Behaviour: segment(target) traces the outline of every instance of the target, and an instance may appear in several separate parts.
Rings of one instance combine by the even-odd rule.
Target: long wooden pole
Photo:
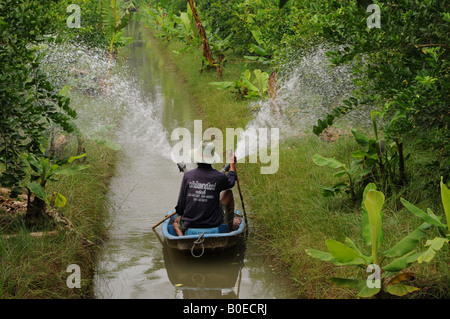
[[[152,225],[152,229],[154,229],[161,224],[166,220],[176,214],[176,211],[168,215],[162,220],[153,226]]]
[[[237,177],[236,182],[237,182],[238,190],[244,215],[244,220],[247,227],[248,227],[247,218],[245,207],[241,190],[239,180],[239,178],[237,174],[236,168],[235,167],[235,172]]]

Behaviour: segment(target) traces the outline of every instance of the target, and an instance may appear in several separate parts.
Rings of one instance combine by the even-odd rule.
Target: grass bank
[[[338,268],[329,263],[321,262],[307,255],[304,250],[310,248],[326,251],[325,239],[344,241],[345,237],[352,238],[359,247],[364,247],[361,239],[361,203],[351,204],[346,194],[331,198],[324,198],[321,193],[321,187],[333,185],[336,181],[331,169],[317,167],[312,160],[313,153],[319,153],[326,157],[334,157],[343,162],[349,162],[351,152],[358,148],[353,138],[343,137],[334,142],[327,142],[311,134],[305,137],[285,140],[280,144],[280,160],[279,171],[272,175],[261,175],[257,164],[239,164],[238,169],[254,238],[260,239],[263,247],[278,263],[279,268],[294,285],[295,295],[304,298],[350,298],[355,296],[352,292],[332,285],[326,278],[358,276],[365,279],[364,271],[347,268]],[[200,49],[177,54],[185,45],[175,40],[164,42],[155,39],[154,45],[165,52],[168,62],[172,64],[183,79],[197,104],[205,122],[211,127],[223,129],[227,127],[244,127],[253,116],[248,100],[235,101],[234,95],[227,91],[221,91],[209,85],[210,81],[218,81],[215,71],[199,72],[202,58]],[[443,210],[439,195],[439,188],[427,185],[431,181],[438,183],[440,176],[424,167],[434,155],[422,152],[414,142],[410,140],[405,151],[413,156],[407,161],[409,185],[398,193],[387,196],[384,212],[384,225],[385,239],[382,250],[386,250],[418,226],[422,222],[405,209],[400,202],[400,196],[424,209],[428,207],[443,217]],[[430,264],[408,267],[416,276],[415,285],[423,289],[408,297],[444,298],[449,296],[450,279],[448,267],[449,260],[449,249],[446,245]],[[223,72],[223,81],[237,80],[246,61],[237,57],[227,56],[228,61]],[[249,68],[265,68],[257,64],[249,64]]]
[[[33,237],[30,230],[26,229],[23,224],[23,217],[20,213],[13,216],[3,211],[0,216],[3,220],[7,218],[10,223],[0,223],[0,299],[11,298],[27,299],[32,298],[93,298],[93,280],[95,261],[100,246],[85,247],[74,232],[60,231],[56,236]],[[106,236],[107,226],[105,222],[108,208],[107,193],[115,164],[115,151],[88,140],[84,144],[87,156],[86,161],[91,167],[73,176],[65,176],[55,183],[48,185],[48,190],[59,192],[67,198],[66,206],[57,210],[73,223],[77,232],[96,244],[101,244]],[[80,267],[81,275],[81,288],[67,288],[67,278],[71,273],[65,272],[70,264],[76,264]],[[75,154],[75,143],[67,145],[66,154]],[[5,237],[6,233],[15,233],[15,236]]]

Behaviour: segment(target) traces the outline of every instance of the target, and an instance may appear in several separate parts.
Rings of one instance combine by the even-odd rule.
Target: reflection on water
[[[161,239],[161,226],[154,232],[150,227],[162,219],[167,211],[173,209],[176,203],[182,176],[168,154],[161,152],[166,148],[155,145],[170,145],[167,133],[180,126],[192,129],[194,119],[200,119],[186,95],[183,82],[174,71],[165,65],[162,56],[152,45],[151,36],[143,25],[133,24],[129,30],[135,41],[124,50],[127,58],[123,67],[136,79],[125,83],[135,83],[133,88],[122,85],[121,90],[120,108],[127,113],[117,119],[116,141],[122,148],[117,166],[116,174],[111,183],[109,194],[111,205],[111,227],[108,240],[105,244],[99,257],[95,279],[95,295],[99,298],[279,298],[286,295],[258,253],[258,249],[250,238],[246,244],[225,254],[195,258],[183,255],[166,247]],[[94,101],[89,104],[91,108],[100,105]],[[133,92],[133,98],[127,99],[127,92]]]
[[[208,299],[217,299],[221,298],[234,299],[239,299],[240,285],[244,263],[245,244],[235,249],[231,249],[219,255],[205,255],[200,259],[194,258],[190,255],[185,255],[171,248],[164,244],[163,248],[164,262],[168,277],[170,281],[176,288],[176,298],[180,298],[191,299],[195,298]]]

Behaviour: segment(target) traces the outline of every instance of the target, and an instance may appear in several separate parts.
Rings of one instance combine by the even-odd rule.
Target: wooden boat
[[[226,249],[231,248],[244,241],[246,233],[246,226],[245,219],[240,211],[235,210],[235,214],[241,217],[242,221],[237,230],[228,233],[227,225],[223,224],[215,228],[201,228],[191,229],[192,234],[188,234],[181,236],[176,235],[173,225],[174,220],[179,216],[175,214],[165,221],[162,226],[163,235],[166,240],[168,247],[175,249],[184,253],[190,252],[195,257],[199,257],[206,253],[220,252]],[[175,211],[170,211],[165,215],[167,216],[173,213]]]

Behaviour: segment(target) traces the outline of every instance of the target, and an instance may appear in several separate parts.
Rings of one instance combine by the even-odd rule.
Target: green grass
[[[0,236],[0,299],[11,298],[88,298],[93,297],[93,278],[96,254],[99,250],[99,246],[85,248],[75,233],[60,231],[58,235],[39,238],[30,237],[31,230],[25,228],[23,224],[23,216],[9,216],[10,221],[8,230],[0,227],[0,234],[15,232],[17,236],[7,239]],[[48,185],[48,190],[61,192],[67,199],[67,205],[58,211],[73,222],[76,230],[95,243],[101,244],[106,235],[106,227],[104,223],[107,212],[107,192],[115,161],[114,151],[87,140],[84,145],[87,153],[87,162],[92,167],[76,175],[66,177],[55,183]],[[81,289],[71,289],[67,287],[66,281],[70,273],[65,272],[70,264],[76,264],[80,266],[81,272]],[[67,153],[74,154],[74,147]]]
[[[351,152],[359,148],[351,137],[343,137],[332,143],[326,142],[315,136],[309,136],[286,140],[280,145],[280,160],[279,171],[272,175],[261,175],[257,164],[239,164],[238,169],[252,231],[253,237],[261,242],[263,249],[272,257],[271,264],[277,261],[278,269],[294,283],[294,295],[304,298],[354,298],[356,293],[333,285],[326,279],[333,276],[342,277],[358,276],[366,279],[364,271],[350,268],[336,267],[330,263],[320,262],[304,253],[307,248],[326,250],[325,240],[331,238],[342,241],[348,236],[360,247],[364,247],[369,253],[370,247],[364,246],[360,235],[361,223],[360,203],[352,204],[348,195],[342,194],[332,198],[323,198],[320,188],[336,184],[332,169],[315,166],[312,160],[313,153],[319,153],[326,157],[334,157],[344,162],[349,162]],[[247,100],[235,100],[235,96],[229,91],[221,91],[207,84],[212,81],[218,81],[216,73],[212,71],[199,72],[201,64],[201,49],[191,50],[182,54],[172,53],[183,48],[184,44],[177,41],[163,42],[156,40],[155,45],[165,52],[168,60],[186,82],[187,87],[197,104],[204,121],[211,127],[223,129],[227,127],[244,127],[253,115]],[[423,166],[435,156],[423,151],[411,140],[406,146],[406,153],[411,153],[411,158],[406,161],[409,179],[409,186],[388,195],[384,209],[384,224],[385,240],[382,247],[383,252],[419,225],[421,221],[403,207],[400,202],[401,197],[424,209],[430,206],[436,214],[443,216],[443,210],[439,195],[439,176]],[[409,297],[436,298],[448,298],[450,277],[448,269],[449,257],[449,247],[444,247],[430,264],[412,266],[407,269],[416,273],[415,284],[423,289]],[[245,61],[230,54],[223,73],[223,81],[232,81],[239,77]],[[265,67],[254,63],[249,65],[249,69]],[[432,229],[428,237],[433,239],[437,232]]]
[[[259,168],[250,166],[240,169],[245,191],[245,197],[251,208],[251,219],[256,225],[256,233],[261,234],[268,250],[296,283],[297,294],[304,298],[342,298],[354,296],[351,291],[343,290],[329,283],[325,278],[334,277],[367,276],[364,271],[348,268],[339,268],[312,258],[305,253],[305,249],[310,248],[327,251],[324,239],[335,239],[342,242],[349,236],[359,247],[363,247],[370,253],[370,247],[364,245],[361,238],[361,216],[360,203],[353,205],[346,193],[332,198],[324,198],[321,194],[321,188],[337,181],[332,176],[332,170],[319,167],[312,162],[312,155],[318,151],[325,156],[344,160],[349,156],[343,154],[343,150],[358,149],[353,139],[343,138],[333,143],[327,143],[313,136],[308,138],[285,141],[282,146],[279,173],[272,175],[259,175]],[[422,208],[431,207],[433,211],[443,216],[443,209],[436,189],[424,187],[425,181],[430,177],[420,174],[420,167],[416,167],[417,163],[410,163],[409,173],[413,175],[409,185],[401,193],[387,198],[384,210],[385,217],[384,222],[385,240],[381,249],[385,251],[418,226],[422,222],[400,204],[400,196],[408,199],[412,197],[417,205]],[[444,247],[437,258],[429,264],[415,265],[408,269],[417,275],[417,285],[426,288],[415,295],[425,297],[443,297],[448,295],[449,274],[448,270],[449,252],[448,247]],[[432,229],[428,238],[433,238],[438,233]]]

